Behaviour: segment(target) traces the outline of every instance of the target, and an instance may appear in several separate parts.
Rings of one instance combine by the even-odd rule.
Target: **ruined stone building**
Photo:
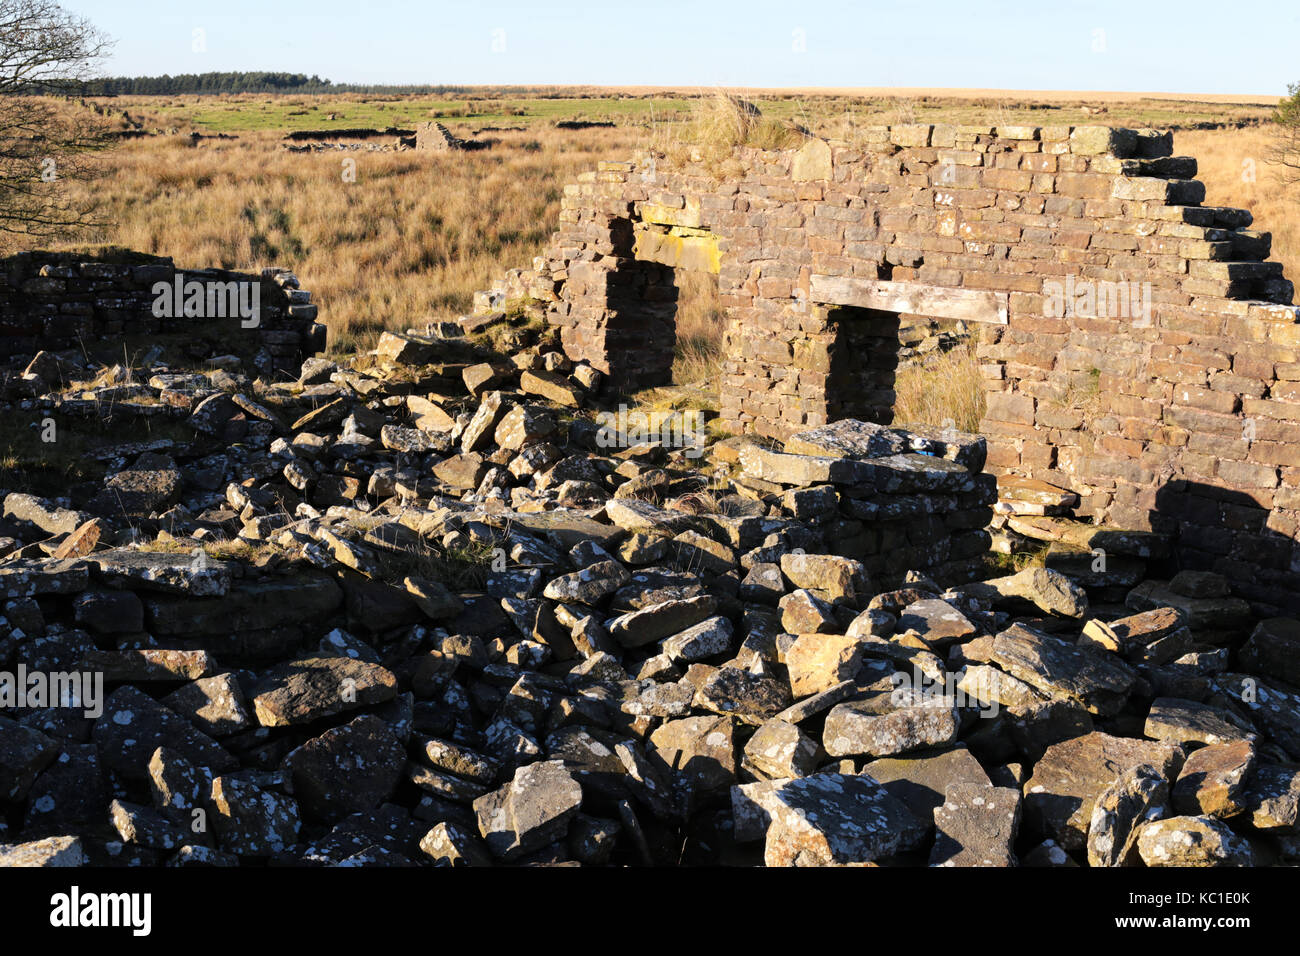
[[[1043,479],[1081,494],[1081,513],[1123,527],[1176,531],[1182,566],[1219,569],[1258,593],[1300,592],[1300,559],[1294,544],[1300,517],[1300,316],[1278,262],[1269,262],[1270,235],[1252,230],[1248,211],[1204,206],[1194,158],[1174,156],[1169,132],[1098,127],[985,127],[910,125],[867,129],[853,146],[808,139],[798,150],[737,149],[740,174],[719,176],[701,163],[666,169],[654,162],[606,162],[566,189],[560,225],[540,273],[557,293],[550,315],[570,356],[598,366],[617,389],[667,383],[673,357],[676,272],[691,269],[714,271],[729,319],[720,396],[722,419],[736,431],[781,439],[800,429],[849,416],[887,423],[892,414],[900,316],[914,314],[976,323],[988,409],[980,428],[989,441],[988,470]]]

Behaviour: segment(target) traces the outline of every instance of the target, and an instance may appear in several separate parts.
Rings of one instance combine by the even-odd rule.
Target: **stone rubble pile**
[[[1300,623],[1229,606],[1221,577],[1183,573],[1167,583],[1083,580],[1051,565],[991,576],[985,559],[997,490],[979,436],[840,421],[774,443],[725,438],[694,459],[692,447],[611,429],[592,419],[602,379],[526,321],[483,309],[460,323],[382,337],[366,361],[305,360],[298,381],[269,385],[230,368],[202,374],[155,368],[131,389],[175,413],[193,437],[140,442],[103,451],[103,481],[74,485],[62,500],[22,491],[24,475],[0,477],[0,673],[103,675],[104,698],[0,707],[0,865],[936,865],[1242,865],[1293,861],[1300,852]],[[35,414],[50,395],[9,401],[4,414]],[[480,332],[514,344],[509,356],[481,352]]]

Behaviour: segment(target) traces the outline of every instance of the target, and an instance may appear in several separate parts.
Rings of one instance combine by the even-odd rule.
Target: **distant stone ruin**
[[[413,144],[406,140],[402,141],[418,151],[470,150],[484,148],[489,144],[476,140],[465,140],[454,137],[445,126],[437,122],[428,122],[417,125]]]
[[[797,150],[736,149],[740,174],[721,179],[701,162],[669,170],[653,162],[604,162],[566,188],[558,232],[536,272],[556,290],[549,314],[571,359],[588,361],[621,390],[667,383],[672,362],[677,270],[716,272],[729,323],[720,392],[722,418],[733,430],[776,438],[846,417],[888,423],[892,415],[900,317],[912,314],[977,323],[988,410],[980,428],[989,439],[988,468],[995,473],[1042,479],[1080,494],[1079,513],[1128,527],[1180,531],[1180,557],[1187,566],[1224,571],[1262,596],[1300,592],[1300,490],[1300,310],[1291,305],[1293,286],[1269,258],[1270,234],[1252,230],[1248,211],[1205,206],[1194,158],[1174,156],[1169,132],[1102,127],[998,127],[907,125],[863,129],[855,146],[809,139]]]

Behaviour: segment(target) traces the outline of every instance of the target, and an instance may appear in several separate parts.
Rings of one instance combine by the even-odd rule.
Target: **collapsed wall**
[[[265,374],[282,373],[297,377],[303,359],[325,348],[325,325],[316,323],[317,307],[288,271],[272,267],[257,275],[216,269],[177,270],[171,258],[129,253],[98,257],[72,253],[25,252],[0,260],[0,363],[41,351],[92,351],[108,344],[117,349],[139,345],[142,351],[171,338],[195,359],[246,350],[249,363]],[[247,315],[239,314],[241,306],[256,305]],[[202,295],[194,296],[196,282]]]
[[[538,270],[556,290],[549,314],[571,358],[589,361],[618,389],[664,384],[671,366],[676,272],[690,269],[714,272],[729,319],[720,392],[722,419],[735,430],[777,439],[848,416],[887,424],[892,417],[899,317],[912,313],[979,324],[989,470],[1045,480],[1079,494],[1079,514],[1133,528],[1177,532],[1181,566],[1223,571],[1252,599],[1300,593],[1300,556],[1294,548],[1300,521],[1300,316],[1279,263],[1269,261],[1270,235],[1252,230],[1249,211],[1204,206],[1194,158],[1173,156],[1170,133],[1099,127],[997,127],[908,125],[864,129],[852,146],[809,139],[797,150],[736,149],[723,178],[701,161],[670,169],[655,162],[607,162],[566,188],[558,231]]]

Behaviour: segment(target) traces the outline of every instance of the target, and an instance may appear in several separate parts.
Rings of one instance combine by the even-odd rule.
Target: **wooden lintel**
[[[998,324],[1008,324],[1009,293],[983,290],[949,288],[916,283],[813,274],[810,283],[810,300],[816,304],[860,307],[902,313],[911,313],[941,318]]]

